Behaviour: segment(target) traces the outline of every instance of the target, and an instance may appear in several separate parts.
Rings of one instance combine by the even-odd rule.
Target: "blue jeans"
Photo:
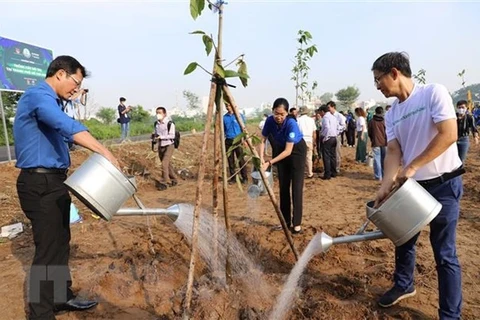
[[[462,163],[465,163],[466,158],[469,148],[470,143],[469,142],[469,138],[468,136],[465,136],[458,138],[457,143],[458,153]]]
[[[373,147],[372,150],[374,157],[374,167],[373,165],[375,179],[380,180],[382,180],[384,173],[384,161],[386,153],[386,149],[385,145],[380,147]]]
[[[461,276],[461,268],[457,257],[456,246],[456,228],[459,216],[459,201],[463,193],[462,177],[460,176],[435,186],[425,188],[433,197],[442,204],[442,209],[436,217],[430,224],[430,241],[433,251],[436,265],[438,280],[439,302],[439,314],[440,320],[455,319],[460,319],[462,299]],[[395,248],[395,259],[396,263],[394,277],[395,286],[401,289],[406,290],[413,286],[415,263],[415,245],[419,235],[418,234],[401,246]]]
[[[121,141],[123,141],[129,137],[129,122],[125,123],[121,123]]]

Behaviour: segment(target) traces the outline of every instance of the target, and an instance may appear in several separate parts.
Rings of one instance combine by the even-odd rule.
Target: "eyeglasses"
[[[390,73],[391,72],[386,72],[377,77],[374,77],[374,86],[377,87],[378,87],[379,84],[382,78],[386,75]]]
[[[71,74],[68,74],[67,72],[67,76],[71,78],[75,83],[78,89],[79,87],[80,89],[82,82],[77,79]]]

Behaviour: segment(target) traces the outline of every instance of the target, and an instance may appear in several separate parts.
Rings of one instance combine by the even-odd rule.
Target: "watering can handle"
[[[356,233],[357,235],[362,234],[363,234],[366,228],[370,222],[370,221],[368,218],[361,227],[360,227]]]

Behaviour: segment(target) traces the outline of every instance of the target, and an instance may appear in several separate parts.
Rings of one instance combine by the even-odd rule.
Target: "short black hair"
[[[461,105],[467,105],[468,104],[466,100],[459,100],[456,105],[457,107]]]
[[[283,98],[277,98],[274,102],[273,104],[272,111],[279,107],[279,106],[283,106],[284,109],[288,114],[289,110],[289,104],[287,99]]]
[[[334,101],[330,101],[328,102],[327,102],[326,106],[328,106],[336,108],[336,105]]]
[[[322,105],[319,109],[319,110],[325,112],[323,113],[328,113],[329,111],[328,106],[326,105]]]
[[[119,100],[121,102],[123,102],[127,100],[123,97],[120,97]]]
[[[375,114],[383,114],[384,109],[382,109],[384,108],[380,106],[375,109]]]
[[[164,114],[167,114],[167,112],[165,108],[163,107],[157,107],[156,110],[157,111],[161,110]]]
[[[69,74],[76,74],[79,69],[83,77],[85,78],[89,76],[89,74],[83,65],[81,65],[74,57],[63,55],[65,56],[58,56],[52,61],[48,67],[47,71],[46,78],[52,77],[60,70],[65,70]]]
[[[405,76],[410,78],[412,75],[408,54],[405,52],[390,52],[384,54],[378,58],[376,60],[373,64],[371,71],[375,71],[374,70],[386,73],[390,72],[392,68],[395,68],[401,72]]]

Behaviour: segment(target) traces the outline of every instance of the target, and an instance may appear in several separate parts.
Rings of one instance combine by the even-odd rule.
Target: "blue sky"
[[[319,52],[311,61],[310,81],[317,80],[319,85],[315,93],[333,92],[350,85],[356,85],[361,91],[360,100],[374,99],[385,100],[375,89],[370,68],[376,58],[387,51],[405,51],[409,53],[413,72],[425,68],[427,81],[442,83],[452,92],[462,85],[457,73],[466,68],[466,85],[480,82],[480,43],[478,39],[480,3],[468,2],[394,2],[246,1],[229,0],[225,10],[224,31],[224,57],[227,62],[245,52],[251,80],[248,87],[244,89],[236,79],[232,81],[239,86],[233,92],[240,107],[253,107],[281,96],[286,97],[293,105],[295,93],[291,77],[292,59],[296,51],[296,37],[299,29],[308,30],[313,36],[313,43],[317,44]],[[211,57],[206,57],[201,37],[187,34],[197,29],[217,35],[217,16],[206,10],[195,22],[189,15],[189,1],[0,1],[0,36],[52,49],[55,56],[65,54],[73,55],[90,70],[92,75],[84,84],[92,91],[92,98],[101,106],[116,107],[119,96],[125,96],[130,104],[139,104],[148,109],[161,105],[169,107],[186,105],[181,93],[185,90],[193,91],[201,97],[209,94],[209,75],[199,70],[188,76],[182,76],[187,64],[195,60],[208,69],[212,66]]]

